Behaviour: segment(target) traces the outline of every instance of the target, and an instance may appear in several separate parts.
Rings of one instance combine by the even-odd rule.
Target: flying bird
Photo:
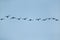
[[[11,19],[15,19],[17,17],[11,17]]]
[[[48,19],[43,19],[41,20],[46,21]]]
[[[46,18],[49,20],[51,20],[51,18]]]
[[[0,20],[4,20],[2,17]]]
[[[23,20],[27,20],[27,18],[23,18]]]
[[[4,16],[7,18],[11,17],[10,16],[9,14],[8,16]]]
[[[22,18],[17,18],[19,20]]]
[[[32,19],[29,19],[29,21],[32,21]]]
[[[35,20],[37,20],[38,21],[42,19],[40,18],[39,18]]]
[[[60,21],[57,19],[55,19],[55,21]]]
[[[54,20],[57,18],[52,18]]]

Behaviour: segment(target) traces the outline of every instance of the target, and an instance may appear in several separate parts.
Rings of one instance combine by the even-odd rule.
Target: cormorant
[[[51,18],[54,20],[55,20],[55,18]]]
[[[58,19],[54,18],[52,18],[53,20],[58,21]]]
[[[22,18],[17,18],[19,20]]]
[[[40,18],[39,18],[35,20],[37,20],[38,21],[42,19]]]
[[[11,19],[15,19],[17,17],[11,17]]]
[[[0,20],[4,20],[2,17]]]
[[[29,19],[29,21],[32,21],[32,19]]]
[[[51,18],[46,18],[49,20],[51,20]]]
[[[27,18],[22,18],[23,20],[27,20]]]
[[[48,19],[43,19],[41,20],[46,21]]]
[[[8,16],[4,16],[7,18],[9,18],[9,14]]]

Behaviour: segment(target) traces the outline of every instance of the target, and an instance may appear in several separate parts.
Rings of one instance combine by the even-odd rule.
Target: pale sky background
[[[60,19],[60,0],[0,0],[0,18],[5,18],[5,20],[1,21],[0,22],[0,40],[60,40],[60,21],[55,22],[57,21],[45,21],[47,22],[39,21],[40,22],[34,21],[30,21],[32,22],[26,21],[22,21],[14,20],[6,19],[5,16],[8,15],[14,16],[17,17],[26,17],[35,19],[36,18],[40,17],[41,18],[54,17],[58,19]]]

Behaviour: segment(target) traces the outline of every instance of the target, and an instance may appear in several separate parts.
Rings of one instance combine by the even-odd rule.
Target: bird
[[[9,14],[8,16],[4,16],[7,18],[11,17],[10,16]]]
[[[15,19],[17,17],[11,17],[11,19]]]
[[[23,20],[27,20],[27,18],[23,18]]]
[[[43,19],[41,20],[46,21],[48,19]]]
[[[60,21],[57,19],[55,19],[55,21]]]
[[[4,20],[2,17],[0,20]]]
[[[52,18],[54,20],[57,18]]]
[[[51,20],[51,18],[46,18],[49,20]]]
[[[40,18],[39,18],[35,20],[37,20],[38,21],[42,19]]]
[[[19,20],[22,18],[17,18]]]
[[[32,19],[29,19],[29,21],[32,21]]]

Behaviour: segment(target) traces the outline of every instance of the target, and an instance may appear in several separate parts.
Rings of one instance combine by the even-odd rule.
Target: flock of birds
[[[4,19],[6,18],[15,19],[20,20],[24,20],[33,21],[33,20],[31,17],[30,19],[26,18],[20,18],[22,17],[17,18],[13,16],[14,17],[10,17],[9,15],[7,16],[5,16],[5,18],[0,18],[0,21],[6,20]],[[48,18],[40,19],[42,18],[38,18],[34,19],[34,20],[38,21],[42,20],[43,21],[51,20],[58,21],[59,21],[59,19],[53,18]]]

